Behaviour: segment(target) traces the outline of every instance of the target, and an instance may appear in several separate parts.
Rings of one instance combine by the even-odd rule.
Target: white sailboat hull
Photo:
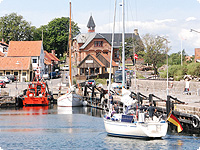
[[[57,105],[61,107],[72,107],[81,106],[83,105],[82,100],[82,96],[78,95],[79,94],[74,94],[70,92],[71,93],[67,93],[63,95],[57,99]]]
[[[108,134],[108,135],[117,136],[127,137],[138,138],[160,138],[166,135],[168,127],[168,123],[167,122],[159,123],[161,122],[143,123],[131,123],[116,121],[109,120],[104,118],[104,122],[105,128]]]

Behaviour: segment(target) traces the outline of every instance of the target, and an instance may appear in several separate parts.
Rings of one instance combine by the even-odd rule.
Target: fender
[[[200,125],[200,118],[196,115],[195,114],[192,118],[192,124],[194,128],[198,128]]]

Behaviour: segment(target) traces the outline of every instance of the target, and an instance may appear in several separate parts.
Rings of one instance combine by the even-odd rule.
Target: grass
[[[95,81],[96,81],[96,85],[101,84],[105,85],[106,84],[106,80],[108,79],[100,79],[96,78]]]

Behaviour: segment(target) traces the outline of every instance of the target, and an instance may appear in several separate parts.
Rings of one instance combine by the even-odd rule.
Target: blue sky
[[[200,34],[195,32],[190,32],[190,28],[200,31],[200,0],[131,0],[125,0],[126,14],[126,32],[132,32],[136,28],[138,28],[140,36],[142,36],[148,33],[155,35],[162,36],[167,36],[170,43],[171,49],[169,53],[177,52],[181,50],[181,39],[182,41],[182,46],[185,50],[188,55],[194,55],[194,48],[200,48]],[[0,0],[0,17],[10,13],[14,12],[24,17],[26,21],[31,22],[32,25],[39,27],[46,24],[55,18],[69,16],[69,0]],[[92,13],[96,26],[96,32],[112,32],[113,13],[114,7],[114,0],[72,0],[72,18],[78,25],[81,29],[82,34],[83,33],[87,32],[87,23],[90,16]],[[117,13],[116,28],[116,32],[121,32],[121,9],[119,5],[122,0],[118,0]]]

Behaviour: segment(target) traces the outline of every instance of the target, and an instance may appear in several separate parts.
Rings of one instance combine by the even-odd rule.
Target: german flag
[[[176,117],[171,113],[168,118],[167,120],[177,126],[177,131],[180,132],[183,130],[183,129],[180,123]]]

